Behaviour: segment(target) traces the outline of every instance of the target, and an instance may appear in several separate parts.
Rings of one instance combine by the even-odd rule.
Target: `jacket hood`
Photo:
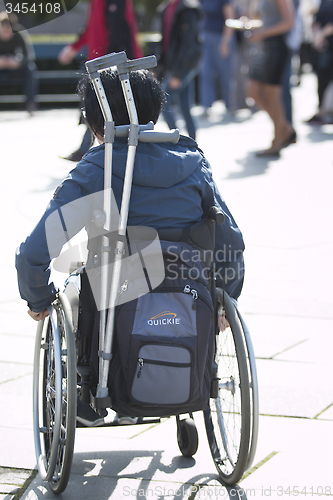
[[[169,188],[181,182],[186,179],[201,165],[203,158],[201,153],[195,141],[186,137],[182,136],[177,144],[167,143],[139,143],[136,152],[133,179],[133,184],[140,186],[163,188]],[[125,175],[126,161],[128,148],[126,140],[116,139],[113,145],[112,175],[113,175],[123,180]],[[97,166],[104,169],[105,144],[93,148],[84,156],[80,163],[86,162]]]

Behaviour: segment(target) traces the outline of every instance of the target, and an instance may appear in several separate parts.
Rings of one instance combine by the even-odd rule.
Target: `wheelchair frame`
[[[96,396],[91,398],[91,404],[102,414],[112,407],[107,385],[110,361],[112,357],[112,347],[115,307],[119,286],[122,256],[126,231],[136,147],[139,140],[146,142],[178,142],[179,130],[162,133],[154,131],[152,123],[145,126],[139,125],[129,78],[129,72],[138,69],[149,69],[156,65],[155,55],[130,61],[124,52],[101,57],[87,62],[86,67],[94,88],[105,119],[105,164],[103,217],[105,231],[111,231],[111,206],[112,150],[115,135],[128,135],[128,151],[118,230],[120,238],[116,243],[116,250],[112,276],[108,275],[108,236],[103,236],[101,255],[102,272],[101,279],[101,295],[103,302],[100,313],[99,376]],[[215,466],[224,482],[231,485],[240,480],[245,470],[251,467],[256,449],[258,430],[258,387],[254,354],[250,335],[245,323],[234,302],[223,290],[217,289],[215,360],[217,371],[214,388],[209,403],[209,409],[204,411],[204,417],[208,440]],[[67,292],[61,294],[49,308],[50,316],[38,324],[35,349],[33,387],[34,433],[35,448],[38,468],[42,479],[47,482],[54,493],[61,493],[66,487],[69,479],[74,447],[76,421],[77,377],[75,336],[77,324],[71,310],[77,310],[77,298],[72,302],[73,296]],[[115,127],[100,76],[100,72],[111,67],[116,67],[121,83],[130,120],[130,126]],[[192,413],[189,418],[182,419],[177,415],[177,438],[181,453],[187,457],[194,456],[198,447],[198,437]],[[218,317],[227,319],[229,326],[222,329],[218,328]],[[215,212],[211,216],[216,221],[220,214]]]

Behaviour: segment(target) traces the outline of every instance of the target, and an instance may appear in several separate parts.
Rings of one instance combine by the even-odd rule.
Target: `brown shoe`
[[[284,142],[282,146],[283,148],[295,143],[296,143],[297,139],[297,135],[295,130],[292,130],[290,133],[290,134]]]

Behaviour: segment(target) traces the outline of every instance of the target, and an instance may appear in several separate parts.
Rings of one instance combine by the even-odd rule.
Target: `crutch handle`
[[[139,141],[144,142],[168,142],[177,143],[179,139],[180,134],[178,129],[174,129],[169,132],[160,132],[154,130],[154,124],[151,120],[148,124],[143,125],[139,125]],[[130,125],[121,125],[115,127],[115,137],[128,137]]]
[[[146,130],[139,132],[139,141],[142,142],[151,142],[162,143],[166,142],[177,143],[179,139],[180,135],[180,133],[178,129],[174,129],[169,132],[162,132],[150,130]]]
[[[127,54],[123,51],[118,53],[112,53],[87,61],[85,64],[87,70],[90,75],[95,72],[114,66],[118,66],[119,64],[127,62]]]
[[[119,74],[120,75],[128,73],[128,72],[143,69],[149,69],[157,66],[157,60],[155,55],[148,56],[133,60],[127,60],[118,64],[117,65],[117,70]]]
[[[85,65],[89,75],[91,75],[96,72],[115,66],[117,67],[118,74],[121,75],[127,73],[131,71],[142,69],[149,69],[154,67],[158,64],[156,58],[154,55],[141,58],[133,60],[128,60],[125,51],[117,53],[113,53],[102,56],[86,62]]]
[[[127,137],[129,133],[130,125],[120,125],[115,127],[115,137]],[[153,130],[154,128],[154,124],[151,120],[150,122],[144,125],[139,125],[139,132],[149,130]]]

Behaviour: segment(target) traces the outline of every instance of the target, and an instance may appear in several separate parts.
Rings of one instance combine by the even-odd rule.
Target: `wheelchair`
[[[78,392],[82,393],[87,390],[89,376],[86,370],[86,361],[82,361],[87,352],[87,346],[78,337],[79,312],[82,308],[80,302],[80,289],[85,269],[84,265],[71,274],[66,281],[64,289],[49,308],[49,317],[38,323],[34,358],[33,391],[34,442],[38,468],[41,477],[55,494],[59,494],[65,490],[69,480],[72,462],[75,436]],[[216,288],[213,294],[215,298],[214,327],[214,374],[208,406],[203,411],[204,420],[208,442],[214,464],[222,481],[227,485],[234,485],[252,465],[257,445],[259,408],[258,399],[258,386],[254,353],[249,331],[235,303],[224,290]],[[98,72],[115,65],[121,75],[125,74],[124,85],[130,85],[126,75],[129,70],[153,67],[156,63],[154,56],[133,61],[128,61],[125,53],[107,55],[85,63],[99,97],[104,94]],[[198,435],[192,412],[186,418],[176,413],[178,447],[183,456],[192,457],[198,450]],[[107,385],[107,381],[110,357],[106,356],[104,365],[100,370],[96,398],[92,398],[95,407],[102,416],[108,407],[112,408],[104,390]],[[170,134],[174,139],[175,133],[171,131],[164,139],[164,134],[149,130],[138,131],[143,140],[170,140]],[[105,329],[109,321],[114,321],[114,311],[109,309],[108,318],[101,316],[100,325]],[[210,219],[214,226],[222,214],[212,210]],[[107,330],[101,347],[113,342],[107,339]],[[125,99],[131,92],[128,86],[124,91]],[[122,250],[123,241],[116,241]],[[106,141],[106,157],[108,153],[108,141]],[[133,99],[129,98],[129,110]],[[110,118],[106,109],[105,118]],[[132,154],[132,167],[135,160]],[[126,223],[122,231],[126,232]],[[106,100],[101,97],[100,102]]]

